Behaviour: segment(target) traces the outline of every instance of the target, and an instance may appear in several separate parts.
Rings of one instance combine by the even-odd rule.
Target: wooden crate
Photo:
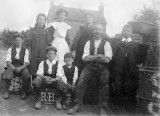
[[[55,91],[55,89],[43,88],[41,91],[41,99],[44,104],[54,104],[55,100],[56,89]]]

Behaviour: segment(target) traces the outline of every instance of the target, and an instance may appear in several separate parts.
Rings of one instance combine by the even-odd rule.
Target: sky
[[[104,6],[104,15],[106,19],[107,23],[106,32],[108,35],[112,36],[117,33],[120,33],[122,29],[123,25],[124,25],[129,21],[131,21],[134,14],[139,12],[143,7],[145,5],[150,7],[154,7],[151,0],[53,0],[56,5],[63,4],[64,6],[71,7],[86,9],[94,10],[98,10],[100,2],[101,1],[103,2]],[[6,27],[10,29],[11,30],[22,31],[34,26],[37,14],[41,12],[45,13],[47,16],[50,7],[50,3],[49,0],[0,0],[0,30],[4,29]]]

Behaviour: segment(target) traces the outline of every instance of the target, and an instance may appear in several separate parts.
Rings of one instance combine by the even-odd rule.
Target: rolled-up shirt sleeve
[[[6,61],[12,61],[11,58],[11,50],[13,49],[9,48],[7,52]]]
[[[85,43],[84,52],[82,57],[83,61],[85,57],[89,55],[90,55],[90,41],[87,41],[86,45]]]
[[[44,75],[44,61],[42,61],[39,65],[38,69],[36,74],[39,75]]]
[[[29,53],[28,49],[26,49],[24,59],[24,63],[30,63],[29,60]]]
[[[75,65],[75,68],[73,80],[73,84],[74,86],[78,78],[78,69]]]
[[[58,63],[57,72],[56,76],[60,76],[65,83],[67,83],[67,80],[65,76],[64,75],[64,71],[61,63]]]
[[[111,46],[109,42],[106,42],[104,46],[105,54],[105,56],[109,58],[111,60],[113,55]]]

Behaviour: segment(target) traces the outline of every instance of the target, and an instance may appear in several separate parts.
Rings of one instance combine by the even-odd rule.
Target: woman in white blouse
[[[56,59],[60,62],[61,62],[62,65],[64,65],[64,55],[69,52],[70,52],[69,45],[68,46],[69,42],[68,43],[67,45],[67,39],[69,39],[68,32],[68,30],[72,28],[72,27],[65,22],[66,16],[68,15],[67,11],[66,11],[62,9],[61,9],[56,12],[58,20],[53,22],[49,24],[48,23],[48,28],[51,27],[55,28],[54,29],[53,38],[54,38],[52,42],[51,41],[51,45],[57,48],[57,57]]]

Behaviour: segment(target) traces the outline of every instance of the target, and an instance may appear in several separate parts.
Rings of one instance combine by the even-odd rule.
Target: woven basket
[[[159,104],[158,101],[156,101],[149,99],[145,98],[137,97],[137,107],[136,108],[137,114],[141,114],[145,115],[149,116],[147,115],[152,115],[159,112],[159,108],[160,109],[158,105],[156,104]]]
[[[152,75],[153,77],[154,73],[153,71],[140,71],[140,78],[139,83],[138,96],[144,97],[149,99],[158,100],[157,98],[153,97],[153,91],[157,93],[159,93],[159,88],[153,84]]]

